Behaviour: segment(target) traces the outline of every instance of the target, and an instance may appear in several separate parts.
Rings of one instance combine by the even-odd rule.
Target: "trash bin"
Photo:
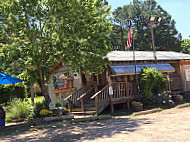
[[[5,125],[5,113],[4,109],[0,106],[0,127],[4,127]]]

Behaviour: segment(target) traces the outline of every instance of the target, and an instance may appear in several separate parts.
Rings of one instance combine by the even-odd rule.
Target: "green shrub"
[[[19,85],[15,86],[15,88],[13,90],[12,94],[16,94],[14,95],[18,98],[22,98],[21,99],[27,98],[27,87],[25,85],[21,84],[18,86]]]
[[[58,107],[62,107],[63,106],[60,102],[56,101],[54,102],[56,109]]]
[[[162,94],[153,95],[151,98],[148,98],[144,96],[141,96],[140,99],[143,103],[145,107],[149,108],[150,107],[165,107],[163,108],[168,107],[173,107],[175,105],[171,97],[171,95],[162,93]]]
[[[0,104],[9,102],[10,100],[16,97],[16,98],[20,98],[22,99],[27,98],[27,94],[26,87],[24,84],[20,83],[19,84],[13,85],[0,85],[0,97],[1,95],[0,100]]]
[[[174,103],[171,97],[171,95],[162,93],[163,94],[154,95],[152,99],[154,104],[158,106],[166,107],[170,107],[174,106]]]
[[[47,107],[45,100],[41,101],[43,102],[39,102],[35,103],[34,108],[34,116],[35,118],[40,117],[40,111],[43,109],[48,109],[48,105]]]
[[[134,101],[130,104],[135,105],[143,105],[142,102]]]
[[[32,117],[33,113],[33,106],[29,104],[29,103],[26,99],[22,100],[22,99],[15,98],[13,99],[12,99],[10,103],[8,105],[6,111],[7,111],[6,114],[7,114],[6,116],[6,120],[9,121],[13,120],[14,119],[24,118],[28,118]]]
[[[148,98],[150,98],[153,96],[151,95],[156,95],[163,92],[167,87],[167,82],[165,78],[164,79],[164,75],[155,69],[153,68],[145,68],[144,70],[143,68],[141,75],[139,76],[139,80],[140,94]]]

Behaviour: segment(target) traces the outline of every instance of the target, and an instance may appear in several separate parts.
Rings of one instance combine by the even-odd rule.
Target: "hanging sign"
[[[186,80],[186,81],[190,81],[190,65],[184,65],[185,72]]]
[[[109,86],[109,95],[113,95],[113,87],[111,86]]]

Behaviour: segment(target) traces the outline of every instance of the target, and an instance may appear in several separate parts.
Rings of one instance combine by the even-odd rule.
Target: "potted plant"
[[[183,96],[178,94],[176,95],[174,95],[173,94],[172,99],[175,103],[179,103],[183,101]]]
[[[134,111],[139,111],[143,110],[143,106],[142,102],[133,101],[132,103],[132,107]]]

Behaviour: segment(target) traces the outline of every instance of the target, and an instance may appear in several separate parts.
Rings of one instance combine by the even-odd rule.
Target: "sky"
[[[172,19],[174,19],[176,23],[175,25],[178,32],[182,34],[182,38],[185,39],[190,39],[190,5],[190,0],[156,0],[158,4],[172,16]],[[110,6],[111,4],[111,11],[115,11],[113,10],[120,6],[122,7],[124,5],[131,4],[129,3],[133,1],[131,0],[107,0],[109,4]]]

